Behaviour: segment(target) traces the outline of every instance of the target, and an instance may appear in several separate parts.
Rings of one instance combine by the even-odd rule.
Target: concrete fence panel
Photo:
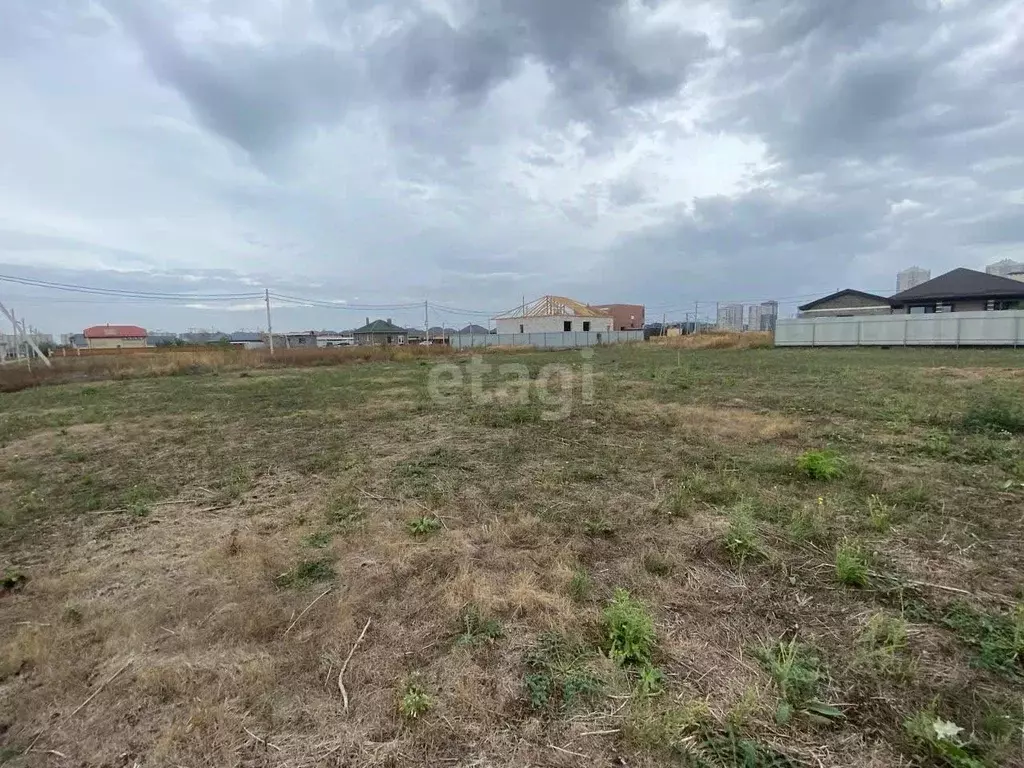
[[[903,314],[868,316],[808,318],[779,320],[775,336],[775,346],[1013,346],[1024,346],[1024,310],[921,314]]]

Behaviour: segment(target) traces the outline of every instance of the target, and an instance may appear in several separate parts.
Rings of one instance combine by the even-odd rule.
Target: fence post
[[[956,319],[957,320],[956,327],[956,347],[959,348],[961,343],[962,325],[962,318],[958,316]]]
[[[907,314],[905,317],[904,322],[903,346],[906,347],[907,345],[909,324],[911,315]]]
[[[811,342],[811,346],[814,347],[816,346],[816,334],[817,318],[812,319],[811,326],[812,335]]]

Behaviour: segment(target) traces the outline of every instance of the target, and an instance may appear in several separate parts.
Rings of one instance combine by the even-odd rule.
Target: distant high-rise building
[[[778,308],[779,306],[777,301],[768,301],[762,303],[758,309],[758,323],[757,330],[775,332],[778,316]]]
[[[1015,261],[1009,259],[1005,259],[992,264],[986,267],[986,273],[1004,277],[1009,277],[1017,274],[1024,273],[1024,263]]]
[[[753,331],[759,330],[760,324],[760,307],[757,305],[750,305],[747,309],[747,317],[746,330]]]
[[[743,331],[744,308],[744,304],[726,303],[718,306],[716,326],[720,329],[726,330]]]
[[[923,283],[931,279],[931,271],[915,266],[913,266],[902,271],[897,274],[897,292],[903,292]]]

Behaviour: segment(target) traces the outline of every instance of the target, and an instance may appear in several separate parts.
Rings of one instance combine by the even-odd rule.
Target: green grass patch
[[[836,549],[835,553],[834,568],[837,581],[846,586],[860,588],[868,587],[869,579],[869,559],[863,547],[859,544],[845,539]]]
[[[325,531],[319,531],[306,536],[303,540],[303,544],[308,547],[318,549],[326,548],[332,542],[332,533]]]
[[[964,414],[959,424],[962,431],[980,433],[1003,432],[1013,434],[1024,434],[1024,403],[1018,400],[1011,400],[1007,398],[992,398],[979,402],[973,403]]]
[[[569,583],[568,589],[570,597],[577,603],[585,602],[591,594],[593,586],[588,572],[584,569],[580,568],[575,571]]]
[[[848,472],[848,462],[843,458],[834,452],[825,450],[811,450],[803,453],[796,459],[796,468],[803,475],[814,480],[830,482],[840,479]]]
[[[742,566],[749,558],[764,557],[764,551],[753,514],[751,505],[747,503],[741,503],[731,509],[728,516],[729,524],[723,538],[723,545],[733,561]]]
[[[330,560],[324,559],[315,560],[303,560],[290,570],[274,579],[276,584],[283,587],[300,587],[319,582],[333,581],[337,575]]]
[[[551,712],[572,710],[576,705],[597,698],[604,691],[604,682],[592,667],[593,653],[578,639],[555,632],[541,634],[534,646],[524,656],[524,663],[529,670],[523,679],[524,693],[531,709]]]
[[[1024,604],[1017,604],[1013,610],[1003,613],[983,613],[965,602],[959,601],[950,605],[942,616],[941,623],[956,633],[959,639],[974,650],[974,661],[978,666],[1016,678],[1024,677]]]

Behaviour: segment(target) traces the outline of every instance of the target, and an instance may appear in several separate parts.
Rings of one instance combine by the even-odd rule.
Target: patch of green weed
[[[802,713],[813,721],[826,722],[843,717],[842,712],[818,701],[818,691],[823,678],[818,657],[811,647],[800,643],[794,638],[787,642],[783,641],[762,646],[754,650],[754,655],[773,679],[779,691],[780,701],[776,714],[776,720],[781,725],[787,724],[795,713]]]
[[[398,709],[400,714],[405,718],[414,720],[426,714],[433,705],[432,698],[415,676],[407,681],[400,692]]]
[[[847,461],[834,452],[823,450],[810,450],[797,457],[796,466],[799,472],[811,479],[830,482],[841,478],[845,475],[848,468]]]
[[[905,729],[915,745],[931,759],[939,761],[950,768],[987,768],[969,734],[965,734],[965,730],[954,723],[940,718],[932,710],[920,711],[905,722]]]
[[[306,536],[303,540],[303,544],[308,547],[322,549],[330,545],[332,538],[332,533],[325,531],[319,531]]]
[[[460,633],[456,641],[456,645],[467,646],[474,646],[492,642],[503,637],[503,631],[499,622],[492,618],[484,617],[477,606],[471,604],[463,610],[459,618],[460,626]]]
[[[430,535],[438,531],[443,527],[440,519],[436,517],[427,515],[423,515],[407,522],[407,528],[410,534],[417,537]]]
[[[330,561],[325,559],[304,560],[297,564],[294,568],[278,577],[275,581],[278,586],[287,587],[299,587],[314,583],[333,580],[336,576],[334,569]]]
[[[981,613],[962,600],[949,605],[940,622],[956,633],[960,640],[974,649],[976,663],[982,667],[1008,675],[1017,677],[1024,676],[1024,604],[1018,604],[1012,611],[1005,613]]]
[[[604,690],[604,682],[588,665],[594,654],[578,640],[556,632],[549,632],[541,635],[534,646],[524,656],[524,662],[530,671],[523,677],[524,691],[531,707],[537,710],[559,708],[566,710],[573,708],[577,703],[592,699]]]
[[[603,622],[606,638],[605,649],[612,660],[621,666],[631,665],[646,666],[650,665],[656,642],[653,620],[646,606],[636,600],[624,589],[617,589],[612,600],[603,611]]]

